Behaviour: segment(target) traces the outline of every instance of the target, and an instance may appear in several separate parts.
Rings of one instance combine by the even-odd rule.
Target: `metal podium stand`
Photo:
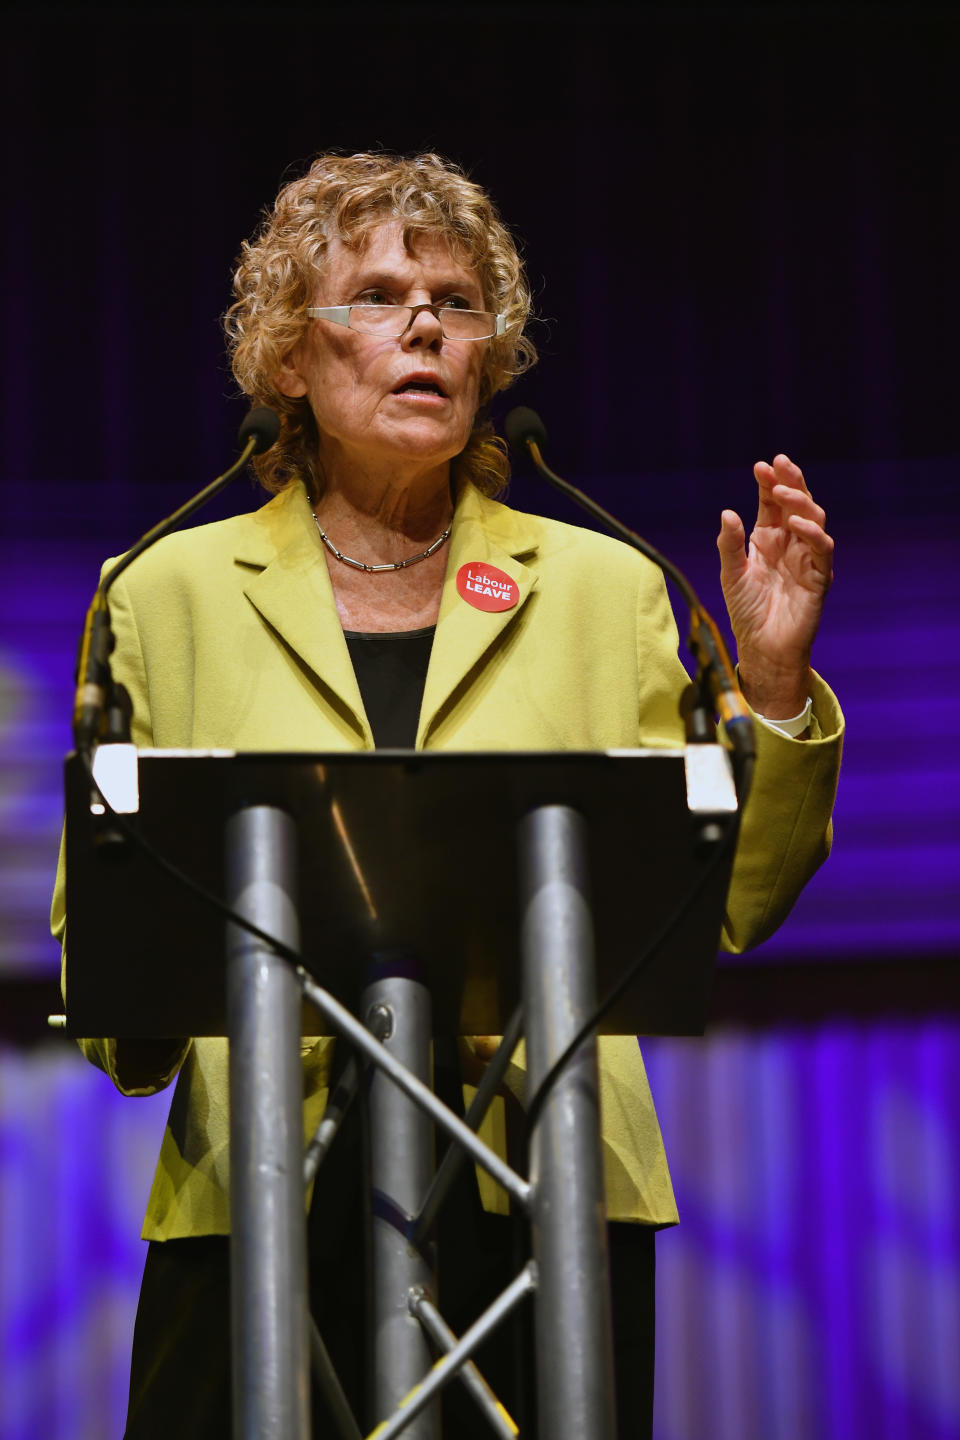
[[[522,1024],[526,1037],[529,1097],[594,1007],[679,906],[682,918],[599,1028],[603,1033],[698,1034],[704,1029],[730,858],[717,862],[702,841],[706,822],[715,837],[735,821],[736,803],[725,755],[716,745],[673,751],[463,754],[383,751],[312,756],[130,750],[120,787],[96,770],[103,792],[147,843],[198,883],[304,958],[300,970],[250,933],[224,920],[131,842],[119,840],[77,756],[67,759],[67,892],[70,934],[69,1032],[76,1036],[228,1036],[230,1042],[232,1267],[235,1436],[303,1440],[310,1434],[299,1035],[343,1034],[376,1068],[372,1088],[377,1440],[437,1438],[436,1391],[458,1371],[491,1419],[491,1434],[511,1432],[469,1360],[475,1348],[527,1293],[534,1293],[540,1440],[612,1440],[615,1431],[595,1040],[584,1041],[549,1092],[532,1138],[530,1179],[518,1175],[476,1138],[474,1111],[495,1088]],[[430,1116],[498,1180],[531,1221],[534,1260],[458,1343],[441,1320],[423,1242],[445,1182],[432,1183],[432,1136]],[[510,1032],[466,1124],[439,1104],[429,1087],[431,1034],[500,1035]],[[445,1354],[431,1367],[428,1337]]]

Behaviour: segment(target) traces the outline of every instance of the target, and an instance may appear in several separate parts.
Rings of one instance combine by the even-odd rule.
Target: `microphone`
[[[721,716],[741,773],[740,792],[741,809],[749,787],[755,755],[752,716],[740,690],[729,654],[718,628],[683,573],[650,544],[579,489],[553,472],[544,461],[540,450],[547,440],[546,428],[540,417],[529,407],[516,407],[505,416],[504,428],[508,442],[514,453],[530,455],[537,472],[621,540],[650,559],[676,584],[688,606],[691,621],[687,645],[697,660],[698,671],[694,697],[686,692],[681,704],[688,740],[695,743],[712,737],[713,726],[708,723],[708,706]]]
[[[250,410],[242,421],[237,433],[237,440],[242,448],[252,436],[256,439],[252,454],[257,455],[264,453],[271,448],[279,436],[281,425],[280,418],[276,411],[261,405]]]
[[[522,454],[529,445],[535,444],[540,449],[547,443],[547,433],[544,423],[537,413],[528,407],[515,407],[505,417],[505,433],[510,448],[517,454]]]
[[[80,644],[76,671],[73,728],[75,747],[80,752],[90,751],[100,740],[109,706],[111,732],[103,737],[113,741],[129,739],[129,701],[117,696],[110,668],[110,657],[115,643],[110,624],[107,594],[114,581],[143,552],[177,527],[217,494],[244,468],[253,455],[264,453],[275,443],[280,433],[281,421],[276,412],[266,407],[255,407],[249,411],[239,428],[237,438],[242,451],[230,468],[139,539],[100,581],[88,611]],[[126,716],[127,734],[117,733],[118,717]]]

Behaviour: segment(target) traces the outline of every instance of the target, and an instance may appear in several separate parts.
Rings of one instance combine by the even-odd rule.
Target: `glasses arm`
[[[306,311],[307,316],[312,319],[321,318],[326,319],[332,322],[350,328],[350,312],[352,307],[347,305],[340,306],[314,307],[308,307]]]

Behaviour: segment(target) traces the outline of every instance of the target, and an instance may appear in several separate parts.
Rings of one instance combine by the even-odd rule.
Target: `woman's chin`
[[[378,463],[408,463],[419,466],[429,467],[446,465],[455,456],[461,453],[467,443],[469,432],[452,434],[449,425],[441,426],[427,418],[414,416],[404,424],[392,428],[388,441],[376,447],[375,451]],[[372,447],[370,459],[374,452]]]

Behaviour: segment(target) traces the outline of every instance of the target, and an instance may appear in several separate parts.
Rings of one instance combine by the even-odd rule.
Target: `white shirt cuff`
[[[785,719],[770,719],[756,712],[755,717],[770,728],[776,730],[790,738],[795,738],[809,728],[811,721],[813,704],[812,697],[808,697],[804,709],[797,716]]]

